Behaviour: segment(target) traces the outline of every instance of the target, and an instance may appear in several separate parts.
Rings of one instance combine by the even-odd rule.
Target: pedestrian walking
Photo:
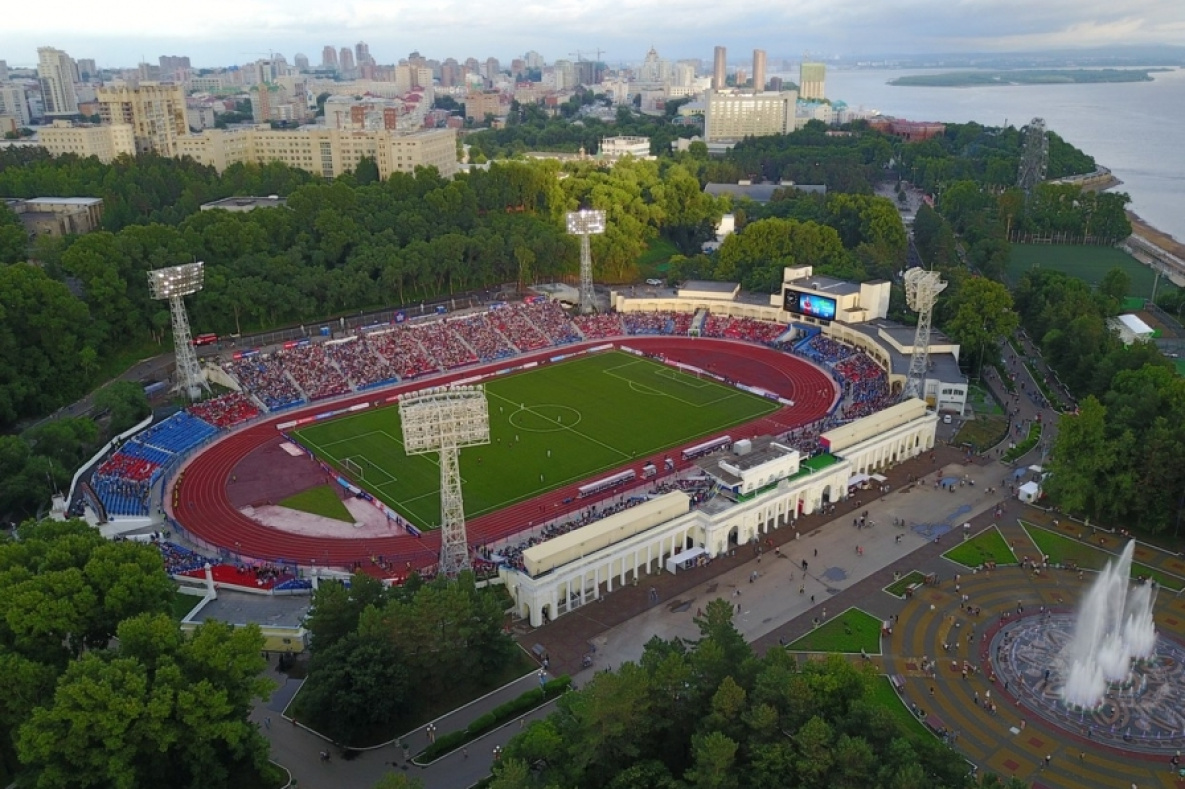
[[[265,717],[264,719],[264,723],[265,729],[270,730],[271,726],[271,721],[270,717]]]

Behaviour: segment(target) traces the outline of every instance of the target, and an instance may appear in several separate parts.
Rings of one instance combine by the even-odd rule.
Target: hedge
[[[1014,447],[1006,452],[1003,458],[1004,462],[1010,462],[1019,458],[1034,448],[1038,443],[1041,437],[1042,431],[1042,423],[1036,422],[1030,425],[1028,436]]]
[[[413,759],[416,764],[426,765],[469,742],[522,715],[565,692],[571,684],[571,678],[565,675],[546,682],[540,691],[535,689],[528,691],[513,699],[476,718],[464,729],[439,736]]]

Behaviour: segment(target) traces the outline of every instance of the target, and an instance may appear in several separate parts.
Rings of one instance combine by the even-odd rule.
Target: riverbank
[[[1147,242],[1180,259],[1185,259],[1185,245],[1169,234],[1161,231],[1146,222],[1132,211],[1127,211],[1128,218],[1132,225],[1134,235],[1140,236]]]

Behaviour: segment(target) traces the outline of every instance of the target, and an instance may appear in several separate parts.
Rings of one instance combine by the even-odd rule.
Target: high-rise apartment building
[[[373,59],[370,54],[368,44],[364,42],[358,42],[355,46],[355,61],[358,66],[368,63],[372,63]]]
[[[338,62],[340,71],[344,74],[350,74],[354,72],[355,66],[353,51],[348,47],[344,47],[340,50]]]
[[[192,68],[189,56],[159,56],[158,60],[159,64],[159,73],[161,79],[176,79],[178,73],[184,73],[189,72]]]
[[[759,49],[755,49],[753,53],[753,90],[756,92],[764,92],[766,83],[766,51]]]
[[[308,56],[302,53],[296,53],[294,56],[294,67],[299,71],[304,72],[309,70],[309,61]]]
[[[170,157],[178,155],[178,139],[188,134],[185,95],[181,85],[142,82],[136,87],[118,84],[101,88],[96,91],[96,97],[100,105],[100,116],[104,124],[125,124],[132,126],[136,153],[154,153]]]
[[[500,63],[498,59],[494,57],[488,57],[485,63],[484,70],[485,77],[492,82],[497,78],[501,70]]]
[[[760,92],[730,90],[708,92],[706,101],[705,122],[705,142],[738,141],[751,136],[766,136],[790,133],[795,127],[797,93],[793,91],[771,92]]]
[[[825,79],[826,69],[825,64],[816,62],[804,62],[800,63],[799,94],[803,100],[821,100],[825,98]]]
[[[0,115],[14,117],[21,127],[31,126],[32,120],[24,87],[20,85],[8,85],[0,84]]]
[[[721,46],[715,46],[714,53],[713,76],[711,86],[711,90],[722,90],[726,88],[727,68],[727,52],[725,47]]]
[[[89,80],[94,79],[98,76],[98,70],[94,59],[88,58],[76,60],[77,68],[79,73],[80,81],[84,82]]]
[[[8,68],[7,64],[5,60],[0,60],[0,82],[7,81],[8,79]]]
[[[541,54],[533,50],[527,52],[523,58],[526,64],[527,68],[534,69],[542,69],[545,63]]]
[[[39,47],[38,52],[39,57],[38,76],[41,88],[44,113],[47,118],[61,118],[77,115],[79,111],[74,85],[79,79],[76,65],[66,52],[50,47]]]
[[[323,48],[322,61],[322,68],[337,70],[339,66],[338,62],[337,51],[332,45],[327,45]]]
[[[461,83],[463,76],[462,66],[453,58],[448,58],[441,64],[440,73],[440,83],[442,87],[452,87]]]

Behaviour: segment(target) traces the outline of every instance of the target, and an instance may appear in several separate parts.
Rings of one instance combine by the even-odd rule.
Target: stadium
[[[409,457],[401,444],[397,403],[401,395],[447,384],[483,384],[488,402],[490,443],[461,454],[468,543],[475,569],[508,585],[522,618],[537,626],[640,576],[692,566],[833,505],[886,467],[933,449],[938,410],[961,410],[967,387],[957,367],[958,347],[933,334],[924,398],[901,399],[914,330],[886,322],[889,282],[852,284],[813,275],[809,267],[786,268],[782,293],[752,296],[727,283],[689,283],[679,288],[611,291],[611,311],[573,318],[546,296],[489,304],[467,312],[410,318],[397,313],[388,324],[321,334],[277,349],[241,349],[205,367],[203,374],[234,392],[194,406],[132,434],[76,482],[75,504],[110,534],[161,525],[186,539],[161,543],[170,571],[266,590],[306,589],[318,579],[361,571],[398,583],[412,571],[432,575],[440,555],[438,470],[431,457]],[[328,487],[350,511],[339,521],[282,506],[301,492]]]

